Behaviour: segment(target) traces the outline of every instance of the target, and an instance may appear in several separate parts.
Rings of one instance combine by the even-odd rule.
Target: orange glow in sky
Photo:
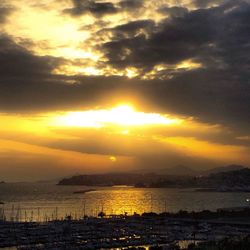
[[[181,124],[183,120],[175,118],[171,118],[167,116],[156,113],[149,113],[139,112],[134,109],[131,105],[120,105],[110,109],[90,110],[86,111],[68,112],[64,114],[52,118],[52,125],[56,126],[77,127],[93,127],[98,128],[103,127],[106,125],[129,126],[135,126],[158,125],[174,125]]]

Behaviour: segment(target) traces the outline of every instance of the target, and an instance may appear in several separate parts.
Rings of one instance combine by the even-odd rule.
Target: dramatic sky
[[[250,165],[250,0],[72,0],[0,0],[0,177],[5,180],[24,180],[51,179],[76,173],[117,172],[138,171],[142,170],[154,172],[181,164],[199,169],[232,164]]]

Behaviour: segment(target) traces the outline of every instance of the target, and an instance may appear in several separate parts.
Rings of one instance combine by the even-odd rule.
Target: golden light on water
[[[105,127],[106,125],[129,126],[169,125],[178,124],[182,123],[182,119],[173,118],[157,113],[148,113],[136,111],[131,105],[119,105],[119,106],[109,109],[92,110],[84,111],[68,112],[64,114],[57,116],[52,119],[52,125],[56,126],[77,127],[89,127],[98,128]],[[124,130],[124,133],[128,134],[128,130]]]

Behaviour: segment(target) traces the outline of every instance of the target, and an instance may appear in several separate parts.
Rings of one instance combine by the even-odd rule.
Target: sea
[[[250,206],[250,193],[216,192],[198,192],[194,189],[162,188],[136,188],[128,186],[97,187],[77,186],[61,186],[51,182],[41,182],[37,183],[10,183],[0,184],[0,217],[5,217],[6,220],[23,221],[46,221],[58,219],[63,219],[69,216],[73,219],[79,219],[85,216],[97,216],[101,211],[108,215],[132,214],[136,213],[141,214],[145,212],[154,212],[158,213],[165,212],[177,212],[181,210],[193,211],[210,210],[214,211],[221,208]],[[91,189],[91,191],[84,193],[82,191]]]

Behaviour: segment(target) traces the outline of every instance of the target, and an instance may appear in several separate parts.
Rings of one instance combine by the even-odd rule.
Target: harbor
[[[250,233],[250,220],[219,218],[207,218],[202,217],[198,214],[192,218],[190,214],[183,215],[179,214],[163,214],[147,213],[140,215],[136,214],[132,216],[122,215],[105,215],[97,217],[86,217],[76,220],[69,216],[61,220],[55,220],[44,222],[22,222],[0,221],[0,249],[78,249],[128,249],[132,247],[140,249],[139,247],[144,247],[141,249],[187,249],[189,243],[216,241],[228,238],[241,237],[247,237]],[[243,217],[245,216],[243,211]]]
[[[73,249],[136,249],[140,250],[149,249],[165,249],[169,250],[188,249],[189,244],[205,244],[211,242],[215,243],[227,239],[241,239],[250,235],[250,214],[248,198],[250,194],[244,193],[226,193],[220,194],[213,192],[206,192],[206,194],[189,189],[136,189],[132,187],[115,187],[97,188],[62,186],[35,184],[5,184],[2,190],[0,209],[0,250]]]

